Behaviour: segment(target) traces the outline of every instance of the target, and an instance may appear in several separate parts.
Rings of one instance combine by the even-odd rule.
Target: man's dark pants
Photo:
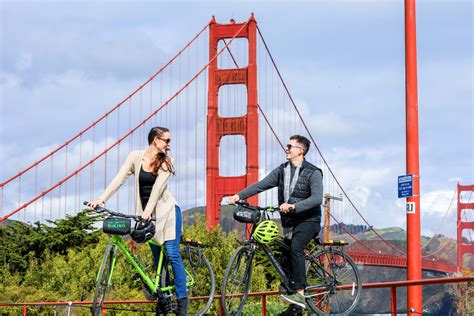
[[[293,290],[302,289],[306,288],[306,272],[304,254],[304,249],[309,242],[320,233],[320,222],[316,221],[307,221],[298,224],[293,227],[293,234],[291,239],[284,238],[285,244],[289,246],[290,250],[282,249],[280,262],[284,271],[290,278],[290,285]]]

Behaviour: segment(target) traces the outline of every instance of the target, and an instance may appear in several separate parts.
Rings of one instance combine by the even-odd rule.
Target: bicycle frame
[[[254,239],[253,234],[258,224],[253,224],[249,240],[243,242],[251,244],[252,261],[256,246],[257,247],[260,247],[264,252],[279,275],[285,286],[289,291],[290,285],[289,278],[283,270],[283,268],[275,257],[273,253],[267,245],[258,242]],[[282,241],[277,239],[271,244],[276,244],[287,249],[289,249],[287,245],[282,242]],[[251,262],[251,260],[248,261]]]
[[[254,239],[253,234],[257,224],[253,224],[251,230],[250,239],[243,241],[251,245],[252,260],[256,247],[260,247],[264,252],[279,275],[284,285],[288,289],[290,289],[290,285],[289,278],[283,270],[283,268],[275,257],[273,253],[267,245],[260,243]],[[329,253],[334,253],[334,248],[332,247],[337,247],[339,245],[325,244],[317,244],[315,249],[319,250],[311,252],[316,253],[320,250],[327,249],[331,252]],[[325,276],[333,277],[333,275],[326,265],[318,265]],[[281,240],[277,239],[272,243],[277,245],[288,250],[290,248]],[[307,288],[308,292],[312,292],[318,289],[318,288],[327,286],[327,284],[322,284],[319,286]],[[307,254],[305,250],[305,259],[308,259],[313,255]],[[339,247],[338,250],[344,253],[343,247]],[[313,295],[309,294],[308,297],[316,296],[313,294]],[[319,295],[323,293],[321,293],[315,294]]]
[[[109,242],[115,246],[123,252],[125,256],[132,265],[151,291],[155,293],[159,290],[163,292],[168,291],[175,289],[175,285],[171,285],[163,287],[160,287],[161,272],[162,270],[165,257],[165,248],[164,244],[161,245],[152,240],[148,242],[156,245],[161,247],[160,255],[157,267],[155,281],[153,282],[152,278],[145,272],[142,264],[132,252],[124,240],[120,236],[116,235],[111,235]],[[189,273],[185,268],[187,282],[186,283],[187,288],[195,284],[195,280],[191,273]],[[116,261],[116,256],[114,256],[112,263],[112,267],[111,272],[107,281],[109,284],[112,277]]]

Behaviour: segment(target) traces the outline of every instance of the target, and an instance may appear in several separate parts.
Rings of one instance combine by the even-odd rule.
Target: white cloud
[[[276,2],[270,11],[266,3],[214,3],[212,11],[198,3],[186,3],[188,10],[182,11],[182,4],[141,2],[133,4],[120,2],[80,3],[6,2],[2,13],[2,69],[0,74],[1,114],[1,151],[2,178],[10,175],[75,134],[128,95],[196,33],[214,12],[219,23],[232,17],[243,21],[253,11],[291,92],[311,132],[339,180],[370,223],[376,226],[398,225],[403,227],[406,216],[404,201],[396,198],[396,176],[405,173],[405,105],[403,31],[403,9],[401,4],[393,2],[375,3],[300,2],[292,4],[296,9],[288,11],[289,2]],[[472,47],[466,48],[473,34],[466,5],[460,2],[455,6],[442,2],[420,1],[418,11],[420,165],[422,180],[423,230],[433,231],[446,204],[446,193],[460,180],[466,184],[474,182],[472,128]],[[292,108],[280,85],[279,101],[264,103],[265,91],[259,90],[260,101],[282,141],[295,132],[307,135]],[[147,90],[132,100],[132,127],[139,123],[138,112],[148,113],[149,103],[158,104],[160,92],[159,84],[154,84],[154,90]],[[282,161],[281,151],[274,139],[269,138],[267,147],[260,152],[261,176]],[[198,144],[204,144],[206,90],[198,92],[200,113]],[[166,117],[186,117],[182,99],[168,107],[180,105],[179,109],[166,111]],[[109,131],[109,140],[124,133],[129,113],[125,111],[121,113],[122,129]],[[193,124],[165,120],[181,133],[191,133]],[[283,15],[289,19],[296,18],[302,23],[288,24],[283,28],[271,17]],[[268,57],[261,55],[259,62],[259,83],[263,82]],[[97,128],[97,139],[84,138],[99,147],[104,146],[105,132]],[[178,79],[175,66],[171,83],[163,89],[167,94],[176,90]],[[182,185],[185,177],[194,177],[192,169],[182,170],[174,180]],[[325,184],[328,189],[336,187],[325,168]],[[204,165],[204,157],[191,157],[189,163]],[[198,178],[198,194],[204,195],[204,181]],[[78,154],[78,147],[70,148],[71,163]],[[196,199],[191,195],[180,193],[184,203]],[[119,119],[110,117],[109,128],[113,129]],[[206,51],[208,42],[205,36],[199,45]],[[269,70],[267,80],[277,80]],[[144,141],[136,136],[134,147]],[[101,179],[94,189],[104,186]],[[98,173],[105,171],[97,164]],[[173,154],[184,155],[178,149]],[[53,173],[61,174],[61,167]],[[184,14],[169,14],[178,11]]]
[[[450,211],[452,212],[456,205],[457,204],[455,196],[453,201],[453,190],[451,191],[434,191],[421,194],[421,201],[420,201],[423,210],[423,214],[428,216],[432,215],[443,216]]]

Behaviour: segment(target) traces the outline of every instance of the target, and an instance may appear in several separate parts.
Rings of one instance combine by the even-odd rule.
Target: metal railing
[[[391,282],[369,283],[361,285],[364,289],[391,288],[391,294],[390,298],[391,302],[391,315],[397,315],[396,300],[396,292],[397,288],[418,285],[425,285],[440,284],[455,283],[474,282],[474,276],[463,276],[459,277],[435,278],[416,280]],[[82,308],[89,308],[93,301],[69,301],[67,302],[35,302],[13,303],[0,303],[0,307],[23,307],[23,315],[27,315],[28,306],[63,306],[67,308],[67,315],[72,315],[71,311],[73,307]],[[143,300],[114,300],[112,301],[105,301],[104,304],[103,314],[104,316],[108,306],[122,304],[150,304],[155,303],[155,301]],[[279,291],[263,291],[261,292],[252,292],[247,296],[260,296],[262,304],[262,316],[266,315],[267,296],[279,295]],[[220,305],[220,295],[215,295],[214,299],[219,301],[220,313],[222,316],[222,308]],[[192,300],[199,300],[207,297],[193,297]]]

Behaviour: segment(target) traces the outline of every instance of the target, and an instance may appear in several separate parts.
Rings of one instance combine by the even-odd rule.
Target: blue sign
[[[412,173],[407,175],[403,175],[398,177],[398,198],[403,198],[413,196],[413,177]]]

